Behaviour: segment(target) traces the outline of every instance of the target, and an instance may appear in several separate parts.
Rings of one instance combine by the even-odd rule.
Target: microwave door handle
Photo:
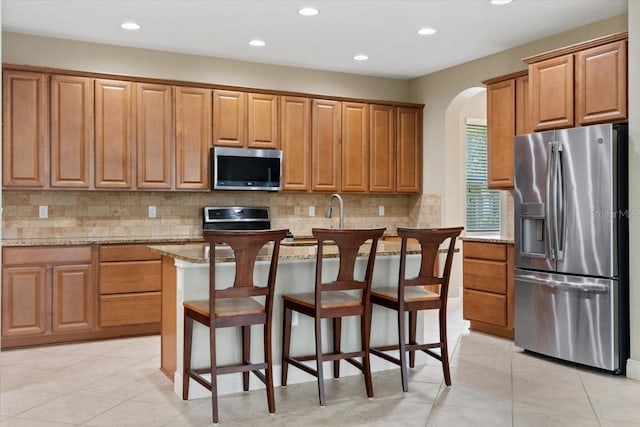
[[[551,192],[552,182],[552,168],[554,155],[553,142],[548,144],[548,152],[546,170],[546,192],[545,199],[546,197],[545,210],[545,226],[546,232],[545,245],[547,253],[551,260],[555,259],[554,245],[552,245],[553,235],[553,228],[551,224],[552,202]]]

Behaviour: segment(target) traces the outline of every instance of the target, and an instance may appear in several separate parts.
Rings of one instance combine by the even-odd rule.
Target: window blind
[[[466,232],[500,231],[500,193],[495,190],[487,190],[487,129],[485,125],[467,124],[466,129],[466,197]]]

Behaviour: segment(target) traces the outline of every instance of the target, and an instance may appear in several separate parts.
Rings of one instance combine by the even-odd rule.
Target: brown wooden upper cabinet
[[[312,191],[341,191],[342,157],[341,153],[342,119],[341,109],[342,103],[334,100],[312,99]]]
[[[136,135],[137,189],[171,189],[173,184],[173,158],[174,136],[173,126],[174,122],[172,86],[158,84],[136,83]]]
[[[515,135],[529,133],[533,131],[528,108],[528,78],[527,71],[520,72],[494,78],[483,82],[487,87],[487,130],[488,134],[487,149],[488,175],[488,188],[498,189],[503,188],[513,188],[514,182],[514,156],[513,139]]]
[[[364,192],[369,191],[369,104],[352,102],[342,102],[342,178],[341,191],[348,192]]]
[[[93,184],[94,158],[93,152],[94,130],[93,122],[94,110],[94,102],[93,79],[84,77],[60,75],[52,75],[50,81],[51,113],[51,187],[91,188]]]
[[[529,64],[531,107],[535,130],[555,129],[606,122],[627,120],[627,32],[597,39],[567,48],[523,59]]]
[[[175,94],[175,185],[176,189],[201,190],[209,190],[208,156],[211,144],[212,124],[212,107],[211,90],[191,87],[175,87]]]
[[[396,137],[395,132],[395,107],[386,105],[371,104],[369,107],[369,120],[370,124],[369,137],[369,190],[373,192],[392,193],[395,189],[395,174],[396,168],[395,141]]]
[[[421,130],[422,128],[422,109],[409,107],[397,107],[396,124],[397,128],[396,147],[396,191],[399,193],[420,193],[422,181],[422,156],[421,152],[422,138]]]
[[[213,90],[213,144],[217,146],[224,146],[244,148],[279,148],[278,127],[278,95],[250,93],[225,90]]]
[[[131,189],[133,184],[132,175],[133,110],[132,101],[133,83],[128,81],[96,79],[95,84],[95,184],[96,188]]]
[[[3,70],[3,187],[8,188],[43,188],[49,185],[47,169],[49,141],[47,104],[48,100],[46,85],[48,80],[48,76],[42,73],[8,70]]]
[[[311,189],[311,99],[303,97],[282,96],[280,109],[281,115],[280,127],[281,137],[281,148],[283,152],[283,189],[294,191],[307,191]]]

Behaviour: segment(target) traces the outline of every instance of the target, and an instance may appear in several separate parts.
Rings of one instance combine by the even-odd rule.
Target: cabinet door
[[[246,131],[247,127],[246,108],[246,93],[237,91],[213,90],[213,144],[219,146],[242,147],[246,147]]]
[[[369,156],[369,186],[371,192],[379,192],[390,193],[394,191],[395,183],[395,107],[384,105],[370,105],[370,123]]]
[[[312,103],[312,189],[316,191],[339,191],[341,180],[341,103],[337,101],[314,99]]]
[[[399,193],[420,193],[421,189],[422,179],[421,167],[422,163],[421,145],[422,139],[421,131],[422,110],[417,108],[397,107],[397,126],[396,151],[397,155],[396,160],[396,191]]]
[[[369,188],[369,113],[368,105],[364,103],[344,102],[342,108],[342,191],[349,192],[366,192]]]
[[[487,144],[488,188],[512,188],[514,183],[514,155],[513,140],[515,133],[516,84],[514,78],[487,85],[487,125],[488,139]]]
[[[172,188],[173,162],[173,136],[172,87],[164,85],[136,83],[136,116],[137,188],[144,189],[168,189]]]
[[[283,153],[283,190],[308,191],[311,187],[311,138],[310,134],[311,124],[311,101],[307,98],[282,96],[281,101],[281,146]]]
[[[52,298],[52,332],[59,332],[91,330],[95,323],[95,311],[96,295],[93,276],[93,269],[91,265],[66,265],[53,267]]]
[[[88,188],[92,187],[93,163],[93,137],[94,125],[93,79],[82,77],[58,75],[51,75],[51,187],[60,187]]]
[[[39,335],[47,331],[46,310],[47,305],[46,288],[46,269],[42,266],[35,266],[31,267],[4,267],[2,285],[2,336]]]
[[[516,123],[515,127],[516,135],[532,133],[534,129],[530,104],[529,87],[529,75],[517,78],[515,82],[516,84],[516,102],[515,117]]]
[[[48,146],[47,90],[45,86],[46,75],[39,73],[3,70],[3,187],[8,188],[18,188],[23,187],[44,188],[48,185],[46,169]]]
[[[576,53],[576,111],[578,124],[585,125],[627,119],[627,45],[625,40],[600,46],[592,48]]]
[[[534,63],[529,66],[530,88],[532,113],[535,130],[544,130],[570,127],[574,126],[574,66],[573,55],[571,54]]]
[[[95,186],[99,188],[115,188],[126,189],[132,187],[132,143],[133,139],[132,126],[132,83],[126,81],[104,80],[95,80]]]
[[[275,95],[249,93],[247,98],[248,104],[248,147],[252,148],[273,149],[279,148],[278,109],[279,96]]]
[[[176,87],[175,92],[176,126],[176,149],[175,153],[176,159],[175,169],[176,189],[205,190],[209,189],[208,170],[208,158],[211,145],[212,120],[211,113],[212,103],[211,90],[207,89],[184,87]]]

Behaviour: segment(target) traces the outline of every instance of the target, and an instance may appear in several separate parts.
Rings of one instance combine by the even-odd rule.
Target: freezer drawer
[[[618,314],[617,309],[619,286],[617,281],[612,280],[534,272],[516,269],[515,274],[515,346],[546,355],[586,365],[614,371],[619,370]]]

